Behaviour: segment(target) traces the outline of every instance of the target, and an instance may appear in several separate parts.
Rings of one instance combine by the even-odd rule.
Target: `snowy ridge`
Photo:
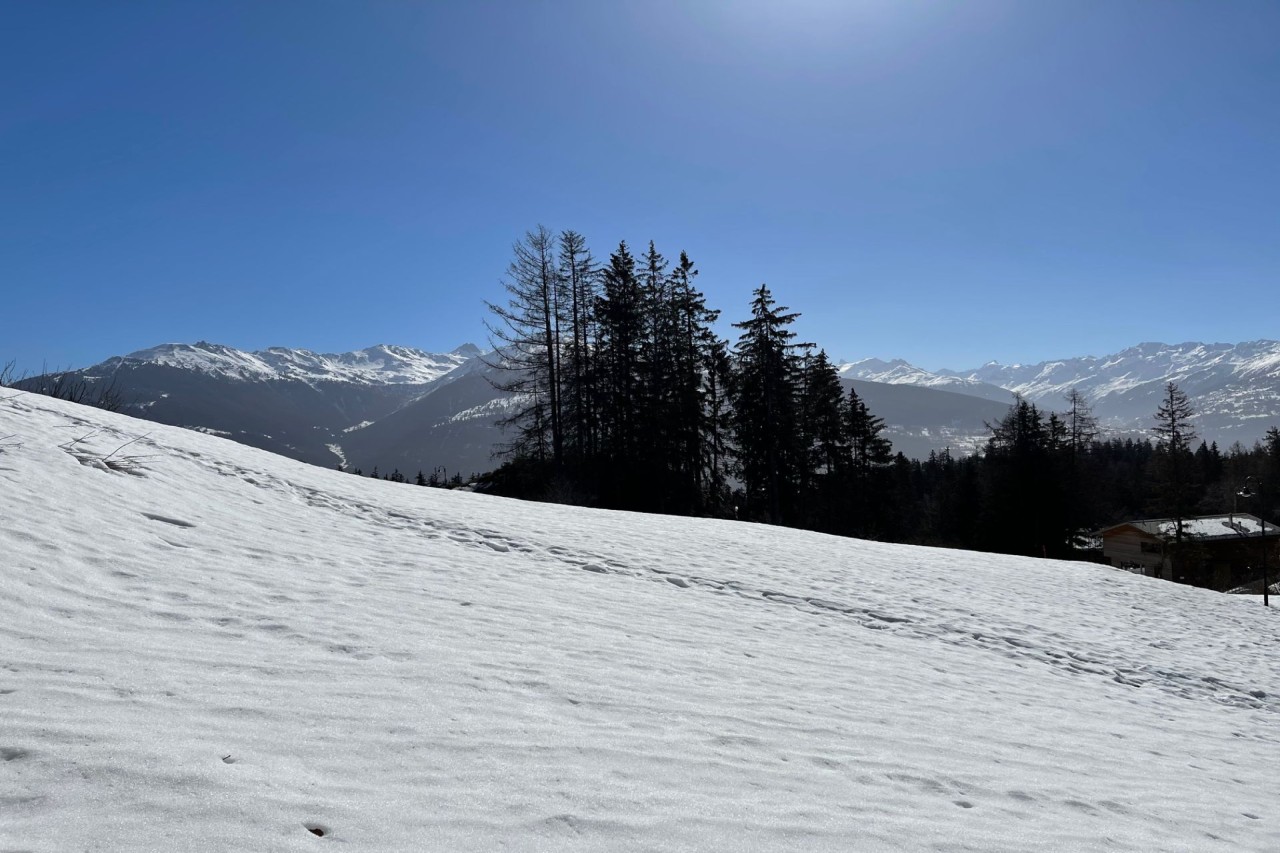
[[[431,383],[481,354],[477,346],[466,344],[447,354],[434,354],[407,347],[380,345],[353,352],[334,354],[315,353],[308,350],[273,347],[263,351],[247,352],[228,346],[203,342],[193,344],[171,343],[131,353],[123,359],[178,368],[231,379],[249,381],[295,380],[309,383],[324,382],[346,382],[374,385]]]
[[[945,390],[993,399],[1008,400],[1010,395],[1001,389],[993,388],[989,383],[975,379],[930,372],[912,365],[901,359],[887,361],[871,358],[842,364],[837,368],[840,375],[848,378],[890,384],[901,384]]]
[[[1235,440],[1256,441],[1269,426],[1280,425],[1280,341],[1262,340],[1237,344],[1191,342],[1182,344],[1144,343],[1111,355],[1068,358],[1027,365],[990,363],[971,370],[927,372],[898,359],[891,362],[869,359],[840,366],[842,375],[878,381],[938,388],[1000,401],[1015,393],[1050,409],[1062,408],[1064,396],[1075,387],[1090,400],[1103,424],[1111,429],[1142,431],[1149,427],[1159,395],[1169,381],[1177,383],[1191,397],[1197,412],[1196,422],[1204,439],[1225,444]],[[1004,398],[990,391],[1003,388]]]
[[[1088,356],[1029,365],[1002,365],[993,362],[973,370],[943,373],[970,380],[993,383],[1032,399],[1059,396],[1075,386],[1097,398],[1124,392],[1149,383],[1162,384],[1172,381],[1180,384],[1238,379],[1280,383],[1280,342],[1263,340],[1238,344],[1208,344],[1191,342],[1182,344],[1144,343],[1115,354],[1101,357]]]
[[[39,850],[309,850],[332,841],[354,850],[1111,850],[1275,851],[1280,843],[1273,803],[1280,750],[1280,619],[1249,597],[1227,596],[1088,565],[871,543],[750,524],[587,510],[392,484],[309,466],[209,436],[24,394],[0,401],[0,477],[5,478],[0,636],[0,847]]]

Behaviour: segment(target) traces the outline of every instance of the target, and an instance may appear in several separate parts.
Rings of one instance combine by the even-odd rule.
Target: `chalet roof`
[[[1182,518],[1184,535],[1201,540],[1225,539],[1261,535],[1263,531],[1263,520],[1246,512]],[[1104,537],[1126,527],[1134,528],[1153,537],[1167,539],[1175,535],[1175,520],[1171,518],[1156,518],[1126,521],[1103,529],[1098,534]],[[1266,536],[1280,535],[1280,527],[1270,522],[1266,522]]]

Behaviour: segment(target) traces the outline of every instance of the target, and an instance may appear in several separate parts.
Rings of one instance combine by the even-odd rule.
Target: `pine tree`
[[[733,325],[743,332],[736,347],[737,373],[735,384],[734,428],[738,466],[750,514],[756,514],[758,503],[771,524],[784,523],[792,517],[796,501],[803,455],[801,443],[799,406],[800,366],[795,350],[803,345],[792,343],[796,335],[788,327],[799,315],[777,306],[767,286],[762,284],[754,293],[750,319]]]
[[[716,336],[712,328],[720,313],[707,307],[704,295],[693,285],[698,272],[686,252],[681,251],[677,265],[670,271],[668,285],[670,321],[669,435],[670,449],[668,457],[674,476],[675,491],[673,496],[676,507],[688,512],[702,513],[722,504],[724,481],[717,466],[716,456],[723,451],[725,430],[721,409],[723,375],[717,375],[718,361],[728,346]]]
[[[706,499],[705,509],[712,512],[727,512],[730,501],[729,488],[732,460],[730,441],[733,426],[731,400],[734,377],[733,363],[727,342],[717,337],[708,329],[704,334],[704,346],[706,361],[703,390],[705,421],[701,450],[706,469],[705,491]]]
[[[613,505],[626,506],[634,500],[629,490],[635,486],[640,474],[641,426],[639,414],[641,397],[643,343],[645,319],[642,293],[634,259],[624,240],[612,255],[602,274],[602,293],[597,300],[595,313],[598,328],[595,357],[595,398],[599,415],[601,456],[610,481],[607,498]]]
[[[845,519],[843,479],[846,442],[844,393],[836,370],[822,349],[815,355],[807,351],[801,361],[800,432],[799,484],[803,516],[796,521],[801,525],[834,533]]]
[[[890,441],[882,435],[885,426],[882,419],[873,415],[852,386],[844,407],[846,454],[846,472],[844,477],[851,504],[849,526],[855,534],[864,536],[880,534],[886,513],[885,496],[888,490],[882,474],[894,460]]]
[[[865,480],[876,470],[891,464],[893,457],[891,442],[882,435],[885,427],[883,419],[871,414],[865,402],[860,398],[855,389],[850,388],[846,413],[848,444],[850,451],[852,468],[856,476]]]
[[[679,376],[676,362],[678,318],[667,271],[668,263],[651,240],[640,264],[640,286],[643,320],[640,342],[639,376],[636,418],[639,428],[639,460],[646,471],[643,494],[638,484],[634,487],[644,508],[665,512],[671,509],[670,504],[678,490],[679,450],[677,436],[679,431],[677,403]]]
[[[811,477],[832,477],[839,471],[847,442],[845,425],[844,394],[837,371],[824,350],[819,350],[816,355],[807,354],[803,360],[802,432],[806,458],[803,464]]]
[[[1055,451],[1062,439],[1061,421],[1052,415],[1047,421],[1035,405],[1018,396],[1004,418],[994,426],[984,454],[984,513],[980,522],[981,545],[986,549],[1035,556],[1063,556],[1068,552],[1070,535],[1063,508],[1062,487],[1055,462]]]

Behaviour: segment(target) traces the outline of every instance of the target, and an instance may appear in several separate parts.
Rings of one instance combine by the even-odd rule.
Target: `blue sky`
[[[484,337],[482,298],[498,299],[512,241],[534,225],[581,230],[601,260],[623,239],[639,249],[652,239],[669,258],[686,249],[702,271],[698,282],[727,323],[745,317],[752,289],[763,281],[801,317],[796,330],[838,359],[901,357],[930,369],[1111,352],[1145,340],[1239,341],[1280,336],[1275,302],[1280,269],[1280,4],[1273,2],[897,2],[893,0],[481,2],[46,2],[0,4],[0,364],[79,366],[162,342],[208,340],[251,349],[277,345],[338,352],[386,342],[443,351]]]

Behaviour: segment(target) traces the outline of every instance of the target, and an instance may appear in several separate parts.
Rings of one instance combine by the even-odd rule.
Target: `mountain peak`
[[[469,355],[457,352],[444,354],[429,353],[407,347],[381,344],[357,351],[342,353],[318,353],[305,349],[277,347],[251,352],[201,340],[195,343],[168,343],[130,353],[126,358],[160,366],[182,369],[242,381],[266,381],[289,380],[311,383],[336,381],[372,385],[426,384],[434,381],[469,360]]]

